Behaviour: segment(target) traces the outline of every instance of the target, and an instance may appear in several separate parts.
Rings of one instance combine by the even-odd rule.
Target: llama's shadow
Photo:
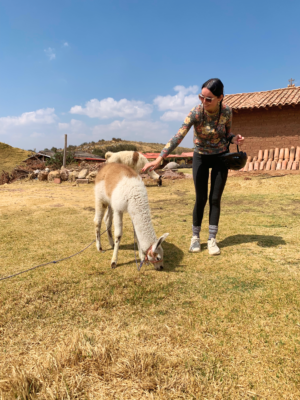
[[[257,246],[266,248],[275,247],[282,245],[286,245],[285,239],[284,241],[281,236],[265,235],[248,235],[239,234],[233,235],[228,237],[223,240],[218,242],[218,247],[223,248],[233,246],[244,243],[255,243],[256,241]],[[203,244],[203,248],[207,248],[207,244]]]
[[[182,267],[180,265],[184,255],[184,252],[174,244],[165,241],[162,245],[164,252],[164,267],[162,271],[167,272],[175,272],[177,267]],[[119,251],[126,250],[132,250],[133,256],[132,260],[122,263],[118,263],[117,268],[122,266],[131,265],[135,263],[134,252],[134,243],[130,244],[120,244]],[[140,262],[137,246],[136,244],[136,259],[139,266]],[[153,265],[149,263],[149,268],[155,269]]]

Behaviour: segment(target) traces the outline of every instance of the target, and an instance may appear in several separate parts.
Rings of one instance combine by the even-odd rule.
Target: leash
[[[60,262],[71,258],[83,252],[93,244],[96,240],[93,240],[90,244],[80,251],[70,256],[57,260],[52,261],[35,266],[28,269],[11,275],[4,277],[0,278],[0,281],[6,280],[22,274],[27,272],[38,268],[44,266],[51,264],[55,264]],[[100,236],[102,235],[110,229],[110,227],[100,234]]]

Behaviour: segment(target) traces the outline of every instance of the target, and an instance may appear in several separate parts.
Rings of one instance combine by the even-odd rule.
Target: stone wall
[[[245,143],[242,148],[247,154],[253,156],[257,155],[259,150],[282,148],[287,148],[300,146],[300,105],[296,105],[295,107],[289,106],[285,106],[280,109],[277,107],[269,108],[269,110],[262,109],[246,110],[239,110],[238,113],[233,112],[233,117],[232,132],[235,134],[242,134],[245,138]],[[236,146],[231,146],[230,151],[236,151]]]

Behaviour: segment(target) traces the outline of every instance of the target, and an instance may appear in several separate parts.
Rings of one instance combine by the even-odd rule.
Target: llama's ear
[[[169,233],[165,233],[165,234],[161,236],[153,246],[152,250],[154,253],[156,249],[161,245],[164,240],[168,237]]]

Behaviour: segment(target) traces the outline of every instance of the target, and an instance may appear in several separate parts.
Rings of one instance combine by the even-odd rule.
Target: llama
[[[145,156],[141,154],[136,151],[121,151],[116,153],[110,152],[106,152],[105,157],[108,163],[118,163],[122,164],[127,165],[133,169],[134,169],[138,174],[148,161],[148,160]],[[152,179],[157,180],[158,186],[162,186],[162,181],[160,176],[154,171],[147,171],[148,174]]]
[[[163,269],[163,251],[161,244],[170,233],[166,233],[157,239],[152,224],[146,188],[140,176],[132,169],[126,165],[114,163],[107,163],[98,172],[95,183],[95,216],[94,220],[96,236],[96,246],[98,251],[102,251],[100,234],[102,219],[104,218],[107,229],[108,240],[112,248],[114,248],[113,255],[111,261],[111,267],[115,268],[117,265],[118,252],[123,230],[123,213],[128,212],[132,220],[136,234],[140,260],[142,261],[149,261],[154,265],[157,270]],[[111,227],[114,218],[114,231],[115,239],[113,241]]]

